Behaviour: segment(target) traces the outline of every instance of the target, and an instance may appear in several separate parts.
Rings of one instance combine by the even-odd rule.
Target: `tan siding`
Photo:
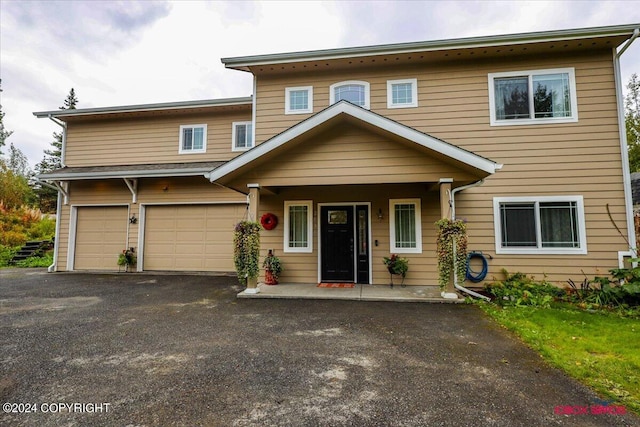
[[[251,121],[251,112],[236,112],[201,115],[188,115],[169,117],[109,120],[100,121],[72,122],[68,124],[66,151],[66,166],[120,165],[137,164],[193,162],[231,159],[239,153],[232,151],[232,121]],[[195,154],[178,154],[180,125],[207,124],[207,153]]]
[[[357,184],[407,182],[436,182],[441,178],[453,178],[460,181],[473,181],[479,178],[431,156],[423,149],[412,143],[404,144],[386,139],[382,136],[346,123],[340,123],[330,130],[303,141],[277,157],[277,161],[268,161],[253,167],[247,177],[241,178],[240,182],[250,182],[256,179],[264,186],[302,185]],[[236,184],[239,188],[244,185]]]
[[[371,202],[371,229],[372,241],[370,245],[372,256],[373,284],[389,284],[389,275],[382,261],[383,257],[389,255],[389,198],[421,198],[423,230],[423,250],[421,254],[404,254],[410,261],[410,269],[406,279],[407,285],[437,285],[437,272],[435,254],[435,228],[434,223],[438,218],[440,210],[438,192],[425,192],[424,185],[401,185],[392,185],[317,187],[304,187],[284,189],[279,195],[261,195],[261,207],[259,215],[269,212],[274,213],[280,220],[278,225],[274,230],[261,232],[261,244],[262,248],[261,259],[266,256],[267,248],[273,248],[276,255],[282,259],[284,269],[280,279],[280,283],[316,283],[318,279],[318,203],[359,202]],[[284,253],[283,248],[284,218],[284,201],[313,199],[313,253]],[[378,209],[382,209],[384,218],[382,221],[377,218]],[[373,244],[376,239],[379,245]]]
[[[500,268],[542,276],[561,284],[571,277],[581,280],[582,272],[592,275],[617,266],[617,251],[627,250],[627,245],[614,228],[607,213],[607,204],[618,227],[626,231],[626,223],[614,80],[611,52],[604,50],[599,53],[558,55],[534,58],[519,57],[509,61],[466,61],[399,68],[381,66],[376,69],[355,67],[337,72],[320,71],[307,75],[260,75],[257,80],[257,142],[263,141],[304,119],[309,115],[284,116],[284,86],[314,86],[314,113],[328,107],[330,84],[345,80],[365,80],[371,84],[371,110],[503,164],[504,168],[486,180],[485,185],[458,194],[456,202],[458,216],[469,220],[470,248],[494,255],[490,264],[490,276],[500,277]],[[580,195],[584,196],[588,255],[551,256],[495,255],[495,248],[492,201],[495,196],[534,196],[555,195]],[[489,126],[488,73],[566,67],[575,67],[579,119],[578,123],[510,126]],[[386,109],[386,80],[417,77],[419,108]],[[293,151],[285,157],[289,160],[298,159]],[[348,165],[339,161],[335,164],[347,169]],[[338,173],[351,177],[350,170]],[[432,270],[432,266],[420,266],[421,269]]]

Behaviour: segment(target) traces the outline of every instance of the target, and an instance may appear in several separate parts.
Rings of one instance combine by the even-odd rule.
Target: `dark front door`
[[[353,223],[354,210],[354,206],[322,206],[321,211],[321,275],[323,282],[354,282],[354,221]]]

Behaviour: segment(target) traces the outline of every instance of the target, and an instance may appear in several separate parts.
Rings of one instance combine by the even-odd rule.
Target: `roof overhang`
[[[252,96],[245,97],[203,100],[163,103],[133,105],[93,108],[79,109],[61,109],[49,111],[36,112],[32,113],[38,118],[45,118],[50,117],[59,119],[65,121],[75,118],[82,118],[98,116],[105,117],[135,113],[148,113],[168,111],[185,111],[207,109],[221,109],[228,107],[246,106],[250,108],[252,105]]]
[[[200,176],[205,176],[212,170],[225,163],[224,161],[219,161],[215,162],[184,163],[170,164],[154,164],[110,166],[80,167],[67,167],[36,176],[37,179],[45,181],[62,181],[85,180],[110,179],[129,178],[127,179],[146,178],[181,177]]]
[[[502,165],[472,152],[461,148],[380,115],[345,101],[340,101],[253,148],[210,172],[207,176],[212,182],[222,180],[248,166],[290,142],[306,134],[310,134],[338,116],[345,115],[381,131],[387,132],[405,140],[410,141],[422,147],[488,174],[492,174],[501,169]]]
[[[610,26],[512,34],[415,42],[320,50],[272,54],[224,58],[220,59],[226,68],[248,71],[254,66],[304,62],[311,61],[325,61],[349,58],[354,58],[375,56],[463,49],[484,48],[507,45],[517,45],[537,43],[559,42],[573,40],[600,38],[621,38],[621,42],[632,36],[634,31],[640,24],[627,24],[629,25]]]

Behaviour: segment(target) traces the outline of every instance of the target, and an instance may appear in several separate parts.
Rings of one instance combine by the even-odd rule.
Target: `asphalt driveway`
[[[0,413],[0,426],[144,426],[148,425],[263,426],[490,426],[595,426],[640,425],[640,419],[632,415],[599,415],[577,409],[604,405],[593,392],[544,364],[539,357],[483,315],[477,307],[465,305],[346,301],[238,300],[235,296],[239,289],[234,278],[196,275],[92,274],[48,274],[41,270],[0,270],[0,400],[6,413]],[[557,414],[573,407],[570,415]]]

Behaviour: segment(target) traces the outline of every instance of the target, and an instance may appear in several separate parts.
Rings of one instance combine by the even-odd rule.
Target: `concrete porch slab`
[[[272,286],[258,283],[258,293],[247,293],[243,291],[237,294],[237,298],[306,299],[323,299],[346,300],[375,301],[410,302],[449,303],[462,303],[465,298],[451,299],[441,298],[439,286],[410,286],[402,287],[397,285],[392,288],[387,285],[365,285],[357,284],[352,288],[321,288],[314,284],[289,284],[285,283]]]

